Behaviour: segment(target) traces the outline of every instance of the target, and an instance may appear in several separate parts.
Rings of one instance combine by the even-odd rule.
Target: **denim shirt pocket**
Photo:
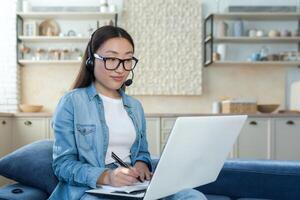
[[[90,150],[93,148],[93,144],[94,138],[96,131],[96,125],[92,124],[76,124],[76,128],[78,143],[79,148],[81,148],[85,150]]]

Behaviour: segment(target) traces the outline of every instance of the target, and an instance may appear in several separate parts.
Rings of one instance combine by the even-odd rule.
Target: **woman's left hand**
[[[137,161],[134,166],[134,168],[138,171],[140,179],[143,181],[148,180],[150,180],[153,174],[153,173],[150,172],[148,167],[147,164],[141,161]]]

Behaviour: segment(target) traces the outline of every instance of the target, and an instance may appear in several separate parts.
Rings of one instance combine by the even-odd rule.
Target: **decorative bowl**
[[[271,113],[275,111],[280,105],[278,104],[261,104],[257,105],[257,110],[262,113]]]
[[[34,105],[24,104],[20,104],[19,107],[22,112],[40,112],[42,110],[43,106],[41,105]]]

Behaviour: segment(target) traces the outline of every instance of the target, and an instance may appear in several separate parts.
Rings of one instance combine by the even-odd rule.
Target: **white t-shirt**
[[[105,159],[105,164],[109,164],[115,162],[111,157],[111,152],[113,152],[121,158],[124,162],[130,162],[130,150],[136,138],[136,133],[134,125],[131,119],[127,113],[123,105],[122,99],[116,99],[105,96],[99,93],[99,95],[103,102],[105,118],[109,131],[109,142],[107,151]]]

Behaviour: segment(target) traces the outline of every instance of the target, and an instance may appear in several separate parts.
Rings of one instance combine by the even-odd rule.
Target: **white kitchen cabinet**
[[[238,138],[237,147],[237,158],[254,159],[270,159],[271,157],[271,124],[270,118],[248,118]]]
[[[7,154],[11,151],[12,141],[12,119],[8,117],[1,117],[0,120],[0,154],[0,158]]]
[[[31,118],[27,117],[21,118],[17,117],[14,121],[13,126],[13,149],[16,149],[20,147],[33,142],[37,140],[46,139],[47,137],[47,125],[46,127],[47,122],[46,118]]]
[[[55,138],[54,131],[51,124],[52,120],[52,118],[48,118],[46,119],[47,121],[47,138],[52,139],[54,139]]]
[[[162,117],[161,120],[160,138],[160,143],[161,149],[160,147],[160,152],[162,152],[169,136],[175,123],[176,119],[176,117]]]
[[[300,160],[300,117],[257,117],[253,116],[248,118],[248,119],[242,130],[240,135],[231,152],[228,158],[259,159],[297,160]],[[54,139],[54,134],[51,125],[51,117],[47,116],[43,117],[31,117],[18,116],[14,117],[4,117],[0,118],[0,146],[1,144],[0,157],[17,148],[40,139]],[[147,129],[147,138],[149,146],[149,150],[152,155],[160,155],[164,147],[175,122],[177,117],[155,116],[146,117]],[[1,123],[5,118],[5,122]]]
[[[11,151],[12,141],[12,118],[8,117],[0,117],[0,158],[4,156],[10,152]],[[1,176],[0,177],[0,187],[4,185],[12,182],[12,181]]]
[[[273,120],[275,121],[274,144],[274,158],[277,160],[300,160],[300,119],[298,118],[280,118]]]
[[[156,156],[160,155],[160,118],[158,117],[147,117],[146,120],[147,125],[146,132],[147,134],[148,148],[151,155],[156,155]]]

